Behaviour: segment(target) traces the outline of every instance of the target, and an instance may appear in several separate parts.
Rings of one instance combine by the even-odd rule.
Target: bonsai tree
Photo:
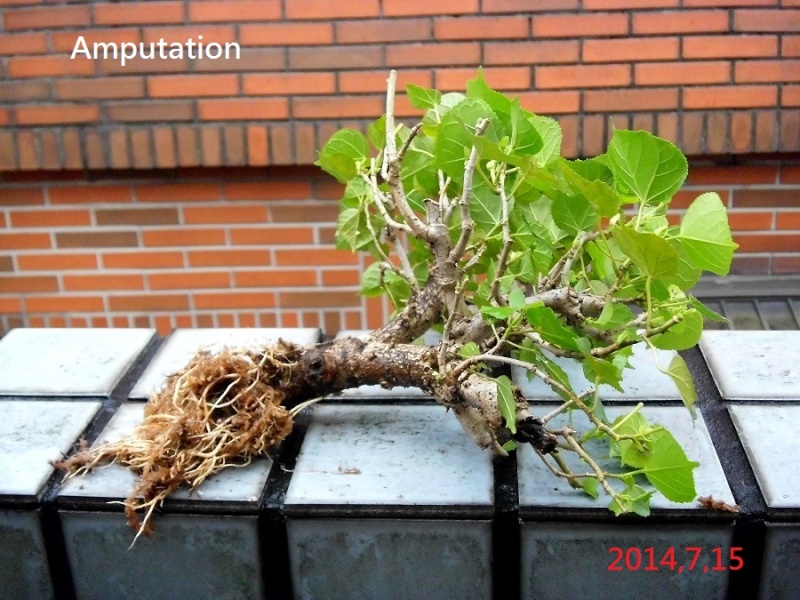
[[[194,488],[212,473],[269,451],[290,433],[293,415],[320,398],[362,384],[420,387],[452,413],[475,443],[496,455],[504,455],[518,444],[530,444],[554,475],[594,496],[604,492],[614,513],[648,514],[651,492],[641,486],[641,476],[672,502],[694,501],[693,463],[667,429],[647,421],[638,407],[612,422],[606,417],[598,390],[602,383],[621,390],[634,344],[679,351],[697,344],[705,318],[720,318],[689,293],[703,271],[726,275],[734,249],[723,203],[715,192],[700,195],[687,209],[679,226],[666,217],[670,201],[687,177],[687,160],[673,144],[643,131],[615,130],[605,154],[584,161],[560,157],[561,132],[557,121],[527,112],[518,102],[488,87],[480,72],[461,95],[408,85],[408,99],[425,114],[412,128],[395,120],[395,71],[388,78],[385,115],[370,125],[367,134],[348,128],[334,134],[319,153],[318,165],[344,185],[336,238],[338,248],[370,254],[375,260],[362,274],[362,293],[369,296],[387,295],[396,311],[386,324],[367,335],[303,347],[284,342],[256,350],[200,354],[147,404],[145,420],[132,438],[80,451],[60,465],[75,475],[112,460],[128,466],[142,476],[125,504],[131,525],[146,533],[154,508],[181,484]],[[503,372],[512,367],[542,381],[559,395],[563,403],[547,415],[534,415],[522,393]],[[670,364],[658,366],[676,384],[688,409],[693,410],[695,391],[684,360],[677,354]],[[556,360],[557,356],[580,360],[591,389],[576,389]],[[554,416],[572,411],[584,413],[590,425],[586,431],[549,426]],[[586,442],[600,439],[620,465],[612,472],[602,467]],[[435,347],[413,343],[430,328],[442,333]],[[588,469],[574,473],[564,457],[574,452]]]

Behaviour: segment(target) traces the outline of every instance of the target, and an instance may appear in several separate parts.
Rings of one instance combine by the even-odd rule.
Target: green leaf
[[[516,404],[512,384],[510,380],[506,375],[496,378],[498,401],[498,407],[502,416],[504,417],[506,423],[506,427],[510,430],[512,434],[516,434]]]
[[[608,146],[608,155],[614,174],[615,180],[633,193],[642,203],[657,204],[669,201],[686,179],[688,168],[686,159],[676,146],[645,131],[616,130]]]
[[[692,307],[696,309],[705,318],[716,322],[725,323],[730,323],[729,319],[719,314],[708,307],[692,295],[689,295],[689,299]]]
[[[537,115],[532,115],[529,119],[541,139],[542,147],[534,156],[535,161],[538,166],[545,166],[556,160],[560,155],[562,140],[563,135],[559,123],[555,120],[551,118]]]
[[[469,200],[470,212],[474,222],[477,231],[485,234],[491,231],[500,225],[502,221],[502,204],[499,195],[490,190],[486,185],[481,184],[473,187],[473,194]]]
[[[502,449],[506,451],[507,452],[515,451],[517,447],[517,445],[516,441],[512,439],[508,441],[502,445]]]
[[[369,145],[366,137],[360,132],[353,129],[342,129],[333,134],[321,151],[315,164],[344,184],[357,175],[357,163],[367,159],[369,152]]]
[[[590,356],[584,356],[582,365],[585,377],[593,383],[610,385],[619,391],[624,392],[621,386],[622,376],[622,370],[610,361]]]
[[[376,297],[382,295],[383,291],[381,275],[381,268],[379,263],[372,263],[363,271],[361,278],[361,294],[367,297]]]
[[[703,318],[697,310],[691,309],[684,313],[681,321],[671,327],[665,332],[650,338],[653,345],[660,349],[669,350],[683,350],[694,347],[699,341],[703,330]]]
[[[573,171],[579,175],[584,179],[590,181],[598,181],[604,183],[609,186],[612,186],[614,182],[613,174],[610,169],[600,157],[595,157],[590,159],[580,160],[569,160],[563,159],[563,162]]]
[[[515,311],[512,307],[505,307],[488,305],[486,306],[481,306],[480,309],[481,313],[494,319],[501,320],[507,319],[513,315]]]
[[[676,502],[692,502],[697,495],[695,490],[693,472],[699,463],[690,461],[676,439],[667,430],[662,430],[653,434],[652,438],[649,444],[649,456],[642,470],[650,483],[663,495],[669,500]]]
[[[511,308],[515,310],[520,310],[524,308],[526,304],[526,298],[524,293],[520,288],[515,288],[508,294],[508,302]]]
[[[561,322],[553,310],[539,303],[529,305],[525,310],[525,315],[528,322],[534,329],[538,331],[544,340],[564,349],[576,351],[580,351],[579,340],[578,336],[574,330]]]
[[[599,215],[603,217],[611,217],[618,213],[622,203],[621,199],[608,184],[602,181],[590,181],[585,179],[572,169],[568,167],[562,171],[565,176],[574,189],[584,196],[588,200]]]
[[[726,210],[718,194],[710,192],[701,195],[693,201],[687,210],[681,223],[679,238],[688,257],[697,267],[723,276],[728,274],[734,250],[739,246],[733,242],[728,222]]]
[[[697,399],[696,390],[690,373],[683,358],[676,354],[673,358],[669,366],[667,373],[673,381],[680,392],[683,403],[689,410],[693,418],[696,418],[696,403]]]
[[[648,491],[634,483],[633,478],[630,478],[627,483],[627,487],[622,493],[618,494],[617,499],[612,499],[609,509],[613,511],[616,516],[627,513],[633,513],[646,518],[650,513],[650,499],[654,493]]]
[[[381,115],[378,119],[371,123],[369,125],[367,129],[367,136],[369,140],[376,149],[381,150],[385,147],[386,141],[386,119],[385,115]]]
[[[414,84],[408,84],[406,87],[406,91],[410,102],[414,107],[424,109],[433,108],[440,103],[442,95],[439,91],[418,86]]]
[[[412,142],[405,156],[401,169],[401,176],[407,193],[415,187],[423,190],[426,195],[438,193],[438,185],[436,169],[434,163],[434,142],[430,137],[418,135]]]
[[[582,479],[581,484],[582,489],[590,496],[595,499],[599,497],[599,493],[598,488],[599,484],[597,479],[591,477],[587,477]]]
[[[443,117],[439,127],[434,146],[435,164],[446,174],[459,184],[463,183],[465,164],[471,151],[476,124],[482,119],[488,119],[490,123],[496,121],[497,117],[487,103],[478,99],[466,99],[454,107]],[[492,141],[487,131],[484,135],[488,141]]]
[[[581,196],[575,196],[569,197],[563,196],[554,201],[552,207],[552,216],[557,226],[571,235],[576,235],[580,232],[593,230],[597,225],[599,221],[598,215],[592,207],[588,200]]]
[[[458,354],[463,358],[469,358],[480,354],[480,349],[475,342],[469,342],[462,346]]]
[[[543,141],[531,120],[533,115],[520,107],[519,99],[513,99],[511,105],[511,129],[512,153],[527,156],[535,155],[543,149]]]
[[[660,278],[672,276],[676,273],[680,265],[680,258],[669,242],[655,234],[647,232],[638,232],[629,228],[619,227],[613,231],[614,239],[625,254],[646,274],[654,278]]]
[[[691,289],[699,280],[702,274],[702,270],[697,267],[689,259],[684,249],[680,239],[674,238],[669,240],[670,244],[679,256],[680,262],[678,269],[673,277],[666,282],[676,284],[680,289],[685,291]]]
[[[634,316],[632,312],[628,306],[622,303],[618,303],[606,302],[600,315],[593,323],[596,328],[603,330],[608,330],[623,326],[632,320]]]

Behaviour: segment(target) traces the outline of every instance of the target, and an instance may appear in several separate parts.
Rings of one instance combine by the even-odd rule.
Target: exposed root
[[[99,466],[116,463],[126,466],[141,476],[138,483],[123,503],[129,524],[139,535],[152,533],[152,514],[169,495],[183,485],[193,490],[211,475],[227,467],[246,465],[254,456],[263,455],[291,433],[293,418],[282,404],[285,398],[282,388],[290,375],[297,348],[281,341],[276,346],[258,352],[246,350],[227,350],[213,355],[206,351],[199,352],[184,370],[170,377],[163,391],[153,395],[145,408],[145,418],[132,435],[122,440],[82,449],[55,465],[67,472],[67,477],[85,474]],[[144,519],[139,518],[138,511],[144,511]]]

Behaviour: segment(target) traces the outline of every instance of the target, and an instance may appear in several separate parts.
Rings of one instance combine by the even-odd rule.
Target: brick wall
[[[175,326],[321,325],[331,334],[341,327],[371,327],[384,317],[385,306],[356,297],[360,259],[332,251],[336,189],[311,166],[317,148],[340,126],[360,127],[380,113],[387,69],[400,69],[400,82],[460,90],[481,63],[491,85],[520,97],[526,108],[556,117],[563,127],[565,155],[584,156],[601,153],[613,127],[643,128],[674,141],[694,160],[689,190],[718,189],[728,200],[740,250],[734,268],[739,274],[800,274],[800,2],[796,0],[503,0],[201,0],[104,3],[0,0],[0,325],[153,325],[164,331]],[[240,60],[132,60],[123,68],[117,60],[69,59],[78,35],[93,42],[186,42],[188,38],[241,44]],[[398,113],[410,119],[419,113],[400,95]]]

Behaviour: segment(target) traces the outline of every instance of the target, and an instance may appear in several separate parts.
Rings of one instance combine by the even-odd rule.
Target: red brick
[[[332,249],[314,248],[316,249],[309,249],[275,250],[276,264],[280,266],[309,266],[332,265],[351,265],[358,264],[358,257],[350,252],[340,251]]]
[[[200,140],[201,142],[202,162],[203,166],[220,166],[222,162],[221,132],[219,127],[213,126],[202,127]]]
[[[683,5],[687,7],[703,7],[707,6],[722,7],[751,6],[775,6],[778,4],[778,0],[683,0]],[[785,6],[786,2],[783,3]]]
[[[487,82],[492,88],[500,90],[528,90],[531,86],[531,69],[526,66],[521,67],[496,67],[484,69],[483,74]],[[471,68],[463,68],[459,69],[437,69],[435,73],[436,89],[443,91],[464,91],[468,81],[475,78],[477,72]]]
[[[333,25],[329,23],[277,23],[271,24],[241,25],[239,29],[239,40],[242,45],[259,46],[323,45],[333,43]]]
[[[50,234],[46,233],[0,233],[0,245],[4,250],[21,249],[40,249],[51,248],[51,241]]]
[[[151,97],[188,97],[211,96],[234,96],[238,94],[239,89],[237,76],[233,74],[221,74],[217,75],[153,76],[148,78],[147,90]]]
[[[323,308],[334,306],[338,307],[347,306],[360,306],[361,300],[358,294],[354,291],[334,291],[327,290],[323,291],[300,291],[294,292],[280,291],[280,307]]]
[[[796,57],[800,56],[800,35],[791,36],[785,35],[782,37],[781,48],[781,54],[785,57]]]
[[[779,60],[741,61],[736,63],[735,70],[735,81],[738,83],[754,83],[773,82],[777,83],[790,82],[796,82],[800,81],[800,60],[781,59]]]
[[[144,80],[140,77],[118,77],[110,78],[100,77],[92,79],[56,79],[54,83],[57,96],[62,99],[73,100],[121,98],[135,98],[144,96]]]
[[[780,233],[758,234],[738,233],[733,236],[734,242],[739,244],[738,252],[796,252],[800,251],[800,237],[795,233]]]
[[[360,272],[356,270],[322,270],[322,285],[325,287],[333,287],[356,286],[360,285]]]
[[[431,39],[432,35],[431,21],[427,19],[396,19],[388,20],[383,19],[379,20],[342,21],[336,22],[336,39],[338,44],[356,44],[410,41],[426,41]]]
[[[566,63],[578,62],[580,47],[577,40],[562,40],[554,41],[546,41],[514,42],[486,42],[483,47],[483,65],[519,65],[520,57],[524,56],[526,62],[535,65]]]
[[[459,14],[471,14],[477,12],[478,8],[478,0],[440,0],[435,3],[427,3],[409,2],[406,0],[383,0],[383,15],[389,17],[446,14],[450,15]]]
[[[761,32],[795,32],[800,30],[800,10],[780,9],[782,10],[734,10],[733,30],[738,31]]]
[[[336,90],[336,77],[334,73],[289,73],[255,74],[244,75],[242,85],[244,94],[251,95],[278,95],[282,96],[293,95],[328,94],[333,94]]]
[[[664,63],[644,63],[635,65],[635,81],[637,85],[647,86],[652,85],[686,85],[695,84],[702,85],[716,83],[728,83],[730,79],[730,63],[726,61],[715,61],[713,62],[686,62]]]
[[[800,256],[790,256],[775,256],[772,265],[772,274],[796,274],[800,273]]]
[[[237,41],[233,25],[220,26],[210,25],[194,26],[166,27],[148,27],[143,29],[143,40],[146,44],[157,43],[162,39],[168,44],[175,43],[186,44],[189,39],[193,40],[195,47],[194,53],[199,54],[197,44],[206,45],[213,42],[223,45],[223,57],[224,55],[224,44]]]
[[[188,252],[189,265],[193,267],[219,267],[242,266],[265,266],[271,263],[269,250],[263,249],[243,250],[233,249],[197,250]]]
[[[773,86],[708,86],[700,88],[683,88],[683,108],[688,109],[748,108],[755,107],[774,106],[777,102],[777,88]]]
[[[800,86],[796,85],[791,86],[787,85],[782,87],[781,94],[781,107],[796,107],[800,106]]]
[[[247,132],[247,164],[253,166],[269,165],[269,149],[267,131],[265,127],[253,125],[248,127]]]
[[[449,40],[502,39],[526,38],[530,34],[529,18],[524,16],[492,17],[483,16],[480,17],[440,18],[434,22],[434,35],[436,39]]]
[[[583,48],[583,62],[616,62],[629,61],[633,62],[657,60],[675,60],[679,58],[679,41],[677,37],[652,38],[600,39],[589,39],[584,41]]]
[[[74,270],[97,269],[97,258],[95,254],[83,253],[76,254],[72,253],[55,253],[49,252],[46,254],[21,254],[17,255],[17,263],[20,270],[43,271],[55,271]]]
[[[769,212],[760,212],[748,211],[744,212],[734,211],[728,211],[728,217],[729,225],[733,231],[744,231],[767,230],[772,229],[773,215]]]
[[[339,72],[339,93],[362,93],[369,92],[385,94],[387,82],[387,71],[352,71],[352,72]],[[410,83],[426,87],[433,87],[433,80],[431,72],[427,70],[416,70],[404,69],[398,73],[397,82],[397,90],[403,90]],[[472,72],[474,78],[474,69]]]
[[[0,313],[23,313],[22,304],[19,298],[4,298],[0,297]],[[34,327],[33,322],[34,318],[31,316],[29,325]]]
[[[71,296],[60,294],[51,296],[30,296],[25,299],[25,307],[28,312],[51,312],[56,313],[79,312],[105,312],[103,298],[98,296]]]
[[[129,186],[123,185],[77,185],[73,186],[66,186],[50,187],[48,194],[51,203],[56,204],[91,203],[122,202],[131,202],[131,190]]]
[[[176,272],[153,274],[149,274],[147,277],[150,289],[154,290],[177,289],[190,290],[210,288],[226,288],[230,287],[230,276],[228,272],[222,271],[215,271],[211,272],[201,271],[194,271],[190,272]]]
[[[307,119],[330,118],[375,118],[382,114],[384,103],[382,97],[346,97],[338,96],[329,98],[308,98],[296,97],[292,99],[292,113],[295,118]]]
[[[0,55],[40,54],[47,53],[47,41],[45,33],[26,33],[24,34],[0,34]]]
[[[584,92],[584,110],[588,112],[660,110],[674,110],[678,105],[678,90],[670,88],[653,89],[611,90],[613,91],[599,90],[592,90]]]
[[[311,197],[311,187],[309,181],[271,181],[263,181],[240,183],[227,183],[223,185],[224,195],[227,200],[282,200],[307,199]]]
[[[579,0],[537,0],[534,4],[529,0],[483,0],[481,5],[483,13],[492,13],[540,11],[565,11],[579,9]]]
[[[138,251],[136,252],[111,252],[102,254],[103,267],[107,269],[132,269],[136,270],[147,269],[176,268],[184,266],[183,256],[181,252],[154,252]]]
[[[262,223],[267,221],[267,210],[265,206],[261,205],[238,205],[234,206],[226,205],[215,205],[217,206],[187,207],[183,207],[184,221],[187,224],[211,224],[234,223]]]
[[[96,275],[63,275],[64,289],[67,291],[95,291],[118,290],[144,290],[144,278],[140,275],[121,275],[100,274]]]
[[[65,123],[87,123],[99,120],[99,108],[95,105],[69,105],[60,104],[56,105],[22,106],[15,108],[16,122],[21,125],[53,125]]]
[[[443,66],[468,64],[473,65],[480,63],[480,45],[475,42],[452,42],[448,43],[426,44],[400,44],[386,46],[386,60],[387,66],[395,67]]]
[[[198,293],[194,294],[194,303],[197,310],[231,309],[242,308],[270,308],[276,305],[275,298],[275,294],[271,292],[257,292],[235,293]]]
[[[82,35],[90,52],[93,48],[95,43],[115,44],[119,45],[123,43],[139,43],[141,40],[141,31],[137,28],[119,28],[107,29],[93,28],[91,29],[85,29],[78,32],[72,31],[61,32],[55,31],[50,32],[51,43],[53,51],[58,52],[66,52],[71,54],[75,46],[78,35]]]
[[[314,19],[337,19],[367,17],[378,17],[380,8],[378,0],[286,0],[286,17],[293,20]]]
[[[109,309],[114,312],[146,312],[159,311],[188,310],[190,307],[188,295],[183,294],[145,294],[141,295],[109,296]]]
[[[288,106],[288,100],[285,98],[253,99],[201,100],[197,102],[199,118],[203,120],[261,120],[285,119],[289,117]]]
[[[6,30],[31,29],[44,29],[74,26],[84,26],[89,25],[89,8],[85,6],[53,6],[45,8],[19,9],[5,9],[3,13],[3,22]]]
[[[80,59],[70,60],[69,56],[57,55],[59,56],[14,57],[8,59],[7,75],[13,78],[50,77],[61,77],[67,75],[92,75],[95,70],[95,61]]]
[[[735,153],[746,153],[753,151],[752,144],[753,124],[752,114],[749,112],[736,112],[731,115],[731,133],[730,137],[731,147],[731,151]]]
[[[308,227],[280,227],[276,228],[262,228],[234,229],[230,229],[231,242],[236,245],[265,245],[270,246],[284,244],[308,244],[313,243],[314,239],[313,230]]]
[[[163,23],[182,23],[184,19],[184,9],[183,2],[157,2],[114,4],[110,3],[93,5],[94,24],[105,25],[154,24]]]
[[[309,270],[299,270],[293,269],[284,271],[278,270],[239,271],[235,273],[235,286],[246,288],[262,287],[266,288],[273,287],[308,287],[317,285],[317,276],[315,271]]]
[[[137,57],[126,61],[123,67],[121,61],[107,60],[100,60],[98,66],[98,71],[105,74],[116,75],[146,74],[171,72],[184,73],[190,70],[190,66],[188,58],[178,59],[146,59]],[[202,70],[200,65],[212,65],[223,61],[213,61],[207,60],[200,63],[195,63],[195,70]]]
[[[89,211],[81,210],[41,210],[37,211],[11,211],[11,223],[12,227],[36,227],[41,228],[62,227],[91,225],[91,217]]]
[[[582,8],[590,10],[612,10],[623,9],[646,8],[670,8],[679,6],[679,0],[583,0]]]
[[[106,109],[108,117],[111,121],[132,122],[177,121],[194,120],[193,102],[188,101],[147,101],[107,104]]]
[[[798,198],[800,194],[797,189],[768,189],[746,188],[734,190],[733,207],[764,208],[796,208],[798,205]]]
[[[633,33],[637,35],[702,33],[719,32],[727,32],[729,28],[728,12],[721,10],[696,10],[692,11],[676,11],[668,12],[660,11],[633,13]]]
[[[288,62],[290,70],[335,70],[384,67],[382,58],[383,50],[381,46],[333,46],[322,51],[318,48],[288,48]]]
[[[0,293],[8,294],[13,293],[30,293],[53,292],[58,291],[59,287],[57,278],[54,276],[0,276]]]
[[[535,84],[538,89],[586,88],[597,87],[617,87],[630,85],[631,79],[631,69],[629,65],[577,65],[573,66],[544,66],[535,68]]]
[[[285,70],[285,48],[246,48],[241,49],[240,58],[231,57],[214,60],[195,61],[193,67],[196,72],[223,72],[262,71]]]
[[[778,172],[776,167],[772,165],[738,165],[730,167],[722,166],[691,166],[686,184],[701,187],[725,185],[723,186],[738,185],[771,184],[778,182]]]
[[[145,246],[152,247],[194,246],[225,245],[225,232],[218,228],[212,229],[184,229],[169,229],[147,230],[142,232],[142,238]]]
[[[220,197],[220,189],[218,184],[214,183],[176,183],[174,184],[147,184],[137,185],[135,189],[137,199],[141,202],[167,201],[172,202],[195,201],[205,201],[218,200]]]
[[[532,34],[534,38],[551,37],[563,37],[568,38],[596,36],[628,35],[628,16],[620,13],[600,14],[584,14],[540,15],[535,15],[532,20]]]
[[[13,205],[35,205],[44,204],[44,191],[40,188],[6,188],[0,190],[0,205],[6,206]]]
[[[796,211],[787,212],[783,211],[779,211],[777,214],[777,219],[776,224],[778,229],[800,230],[800,212]]]
[[[280,0],[214,0],[212,1],[193,1],[189,3],[188,10],[189,20],[193,22],[233,22],[275,20],[281,18],[281,5]]]

